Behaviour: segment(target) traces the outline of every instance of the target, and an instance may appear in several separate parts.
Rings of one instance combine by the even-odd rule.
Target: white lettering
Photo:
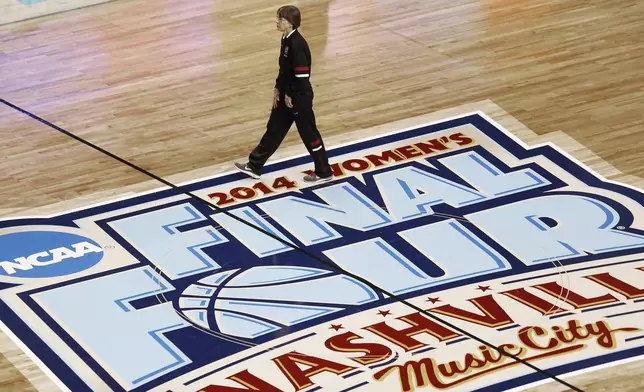
[[[4,261],[0,262],[0,267],[2,267],[7,275],[11,275],[15,274],[17,270],[29,270],[33,268],[33,265],[29,263],[29,261],[24,257],[15,258],[15,262],[8,261]]]
[[[37,266],[42,266],[46,265],[51,264],[51,261],[44,261],[38,260],[40,256],[41,257],[44,258],[50,256],[50,251],[42,251],[44,252],[40,252],[30,255],[26,257],[27,261],[30,265]]]
[[[93,253],[100,253],[104,251],[99,247],[88,242],[84,241],[73,245],[73,247],[76,253],[76,257],[80,257],[86,255],[84,254]]]
[[[15,274],[17,270],[30,270],[34,267],[42,267],[57,263],[70,258],[78,258],[90,253],[100,253],[104,251],[100,248],[88,242],[84,241],[71,245],[72,249],[65,247],[60,247],[45,251],[38,252],[27,256],[16,257],[13,262],[9,261],[1,261],[0,265],[4,270],[6,274],[11,275]]]

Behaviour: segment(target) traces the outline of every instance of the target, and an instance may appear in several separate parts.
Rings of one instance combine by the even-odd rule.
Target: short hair
[[[293,25],[294,29],[299,27],[301,23],[301,15],[300,11],[296,6],[290,5],[286,5],[281,7],[277,10],[277,16],[285,19]]]

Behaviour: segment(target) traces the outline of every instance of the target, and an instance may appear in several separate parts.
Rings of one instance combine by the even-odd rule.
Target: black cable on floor
[[[206,200],[202,199],[188,191],[184,190],[180,187],[167,181],[144,169],[139,167],[134,164],[59,127],[1,98],[0,102],[48,126],[96,150],[164,184],[184,194],[209,206],[215,210],[224,214],[244,224],[249,226],[262,233],[294,249],[343,274],[361,282],[389,297],[408,306],[429,318],[441,323],[489,347],[494,349],[502,355],[509,357],[554,380],[577,392],[583,392],[582,390],[572,385],[552,374],[516,356],[502,350],[490,343],[434,315],[419,307],[399,298],[392,293],[380,288],[363,278],[344,270],[333,263],[325,260],[277,236],[238,217]]]

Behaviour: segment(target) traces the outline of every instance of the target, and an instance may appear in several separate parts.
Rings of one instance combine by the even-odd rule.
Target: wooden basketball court
[[[117,0],[107,2],[46,0],[29,5],[13,0],[0,0],[0,98],[13,105],[0,104],[0,182],[2,197],[0,219],[48,216],[160,188],[165,185],[53,128],[57,126],[176,185],[229,171],[233,161],[245,159],[265,130],[277,68],[280,35],[275,29],[275,10],[284,3],[272,0],[149,1]],[[294,2],[303,12],[302,32],[312,48],[316,118],[328,148],[479,110],[530,146],[551,142],[606,179],[644,190],[644,2],[623,0],[576,2],[480,0],[304,0]],[[0,336],[0,391],[60,391],[60,387],[4,332]],[[584,391],[641,391],[644,387],[644,360],[635,357],[563,379]],[[283,159],[307,153],[293,128],[273,159]],[[529,391],[565,391],[569,388],[551,380]],[[639,313],[639,327],[644,329],[644,313]]]

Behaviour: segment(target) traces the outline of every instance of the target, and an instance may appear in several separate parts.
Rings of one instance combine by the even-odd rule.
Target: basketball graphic
[[[178,299],[178,308],[192,321],[201,327],[237,337],[251,339],[294,325],[344,310],[348,307],[360,305],[378,300],[378,295],[371,288],[356,280],[344,275],[321,269],[296,266],[258,266],[243,270],[232,270],[216,273],[200,280],[186,288]]]

